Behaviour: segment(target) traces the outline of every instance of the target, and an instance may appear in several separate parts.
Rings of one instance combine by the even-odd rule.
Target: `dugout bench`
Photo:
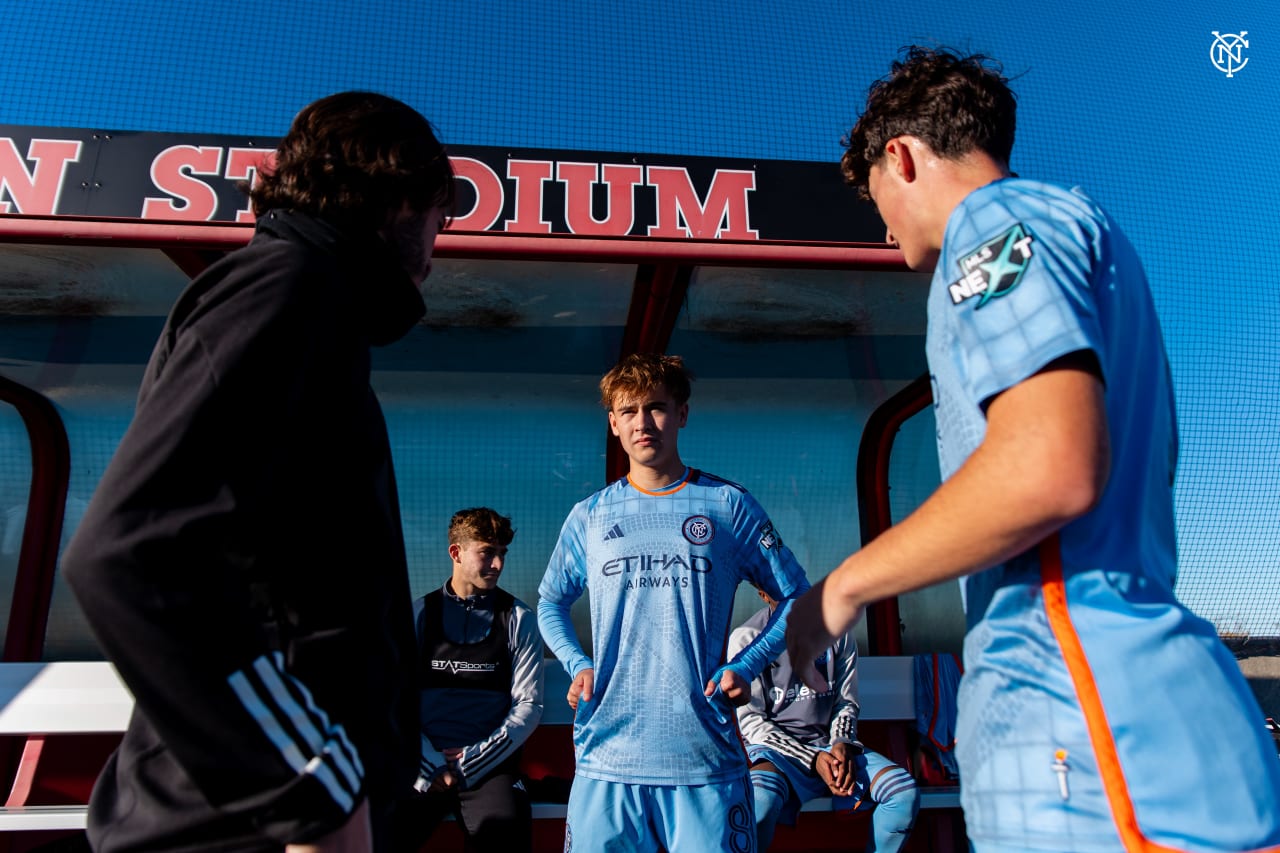
[[[0,853],[20,853],[77,833],[85,826],[87,799],[97,772],[119,740],[127,724],[134,701],[111,665],[104,662],[54,662],[50,663],[0,663],[0,748],[8,750],[9,793],[0,813]],[[547,659],[545,708],[541,724],[526,744],[523,763],[534,798],[534,850],[563,850],[564,799],[573,773],[572,713],[565,700],[569,679],[558,661]],[[912,658],[904,657],[866,657],[859,659],[860,738],[870,747],[915,770],[915,713]],[[869,813],[832,813],[830,799],[807,803],[796,827],[778,826],[771,851],[860,851],[869,831]],[[957,786],[927,786],[921,783],[921,812],[906,850],[916,853],[966,850]],[[462,850],[461,831],[447,822],[431,837],[429,850]]]

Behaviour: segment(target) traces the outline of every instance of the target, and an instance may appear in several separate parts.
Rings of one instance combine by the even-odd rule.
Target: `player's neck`
[[[460,599],[467,599],[478,595],[482,595],[491,591],[473,585],[464,578],[461,578],[457,575],[453,575],[447,582],[448,591]]]
[[[959,204],[973,192],[994,182],[1010,176],[1009,168],[981,152],[972,152],[959,159],[947,161],[931,175],[932,181],[928,189],[929,196],[936,206],[938,227],[938,241],[939,245],[950,215]]]
[[[681,480],[685,475],[687,469],[678,457],[670,462],[659,467],[651,467],[633,463],[630,468],[628,477],[632,484],[646,491],[659,491]]]

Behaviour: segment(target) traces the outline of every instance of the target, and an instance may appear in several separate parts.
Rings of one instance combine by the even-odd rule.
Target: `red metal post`
[[[866,544],[893,524],[889,504],[889,458],[898,430],[905,421],[929,405],[932,400],[930,377],[926,373],[888,399],[868,417],[859,448],[857,467],[857,490],[862,542]],[[873,604],[866,611],[869,653],[873,655],[900,655],[902,649],[898,600],[894,597]]]

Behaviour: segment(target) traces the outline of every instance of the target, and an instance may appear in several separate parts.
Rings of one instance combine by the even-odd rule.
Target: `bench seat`
[[[87,799],[97,772],[118,742],[131,714],[132,698],[109,662],[55,662],[51,663],[0,663],[0,756],[4,757],[11,792],[0,812],[0,834],[0,849],[29,849],[12,841],[21,836],[34,843],[84,829]],[[568,786],[573,774],[572,713],[565,699],[570,679],[556,660],[548,660],[544,717],[524,748],[523,765],[534,792],[545,797],[534,802],[534,850],[561,850]],[[867,657],[858,662],[861,709],[860,739],[908,768],[913,765],[914,700],[912,660],[908,657]],[[797,827],[779,827],[771,851],[855,850],[866,841],[868,814],[833,813],[829,797],[807,802]],[[921,817],[906,849],[917,853],[965,849],[958,787],[921,787]],[[462,850],[459,828],[445,824],[428,843],[431,850]]]

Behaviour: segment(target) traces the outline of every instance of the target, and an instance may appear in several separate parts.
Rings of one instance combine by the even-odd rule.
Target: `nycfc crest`
[[[1236,72],[1244,68],[1249,59],[1243,55],[1245,49],[1249,48],[1249,41],[1245,37],[1248,31],[1242,31],[1237,34],[1221,34],[1217,31],[1212,31],[1215,38],[1210,50],[1211,62],[1230,79]]]
[[[694,545],[704,545],[709,543],[713,540],[715,533],[712,521],[705,516],[699,515],[687,517],[682,528],[682,532],[687,541]]]

